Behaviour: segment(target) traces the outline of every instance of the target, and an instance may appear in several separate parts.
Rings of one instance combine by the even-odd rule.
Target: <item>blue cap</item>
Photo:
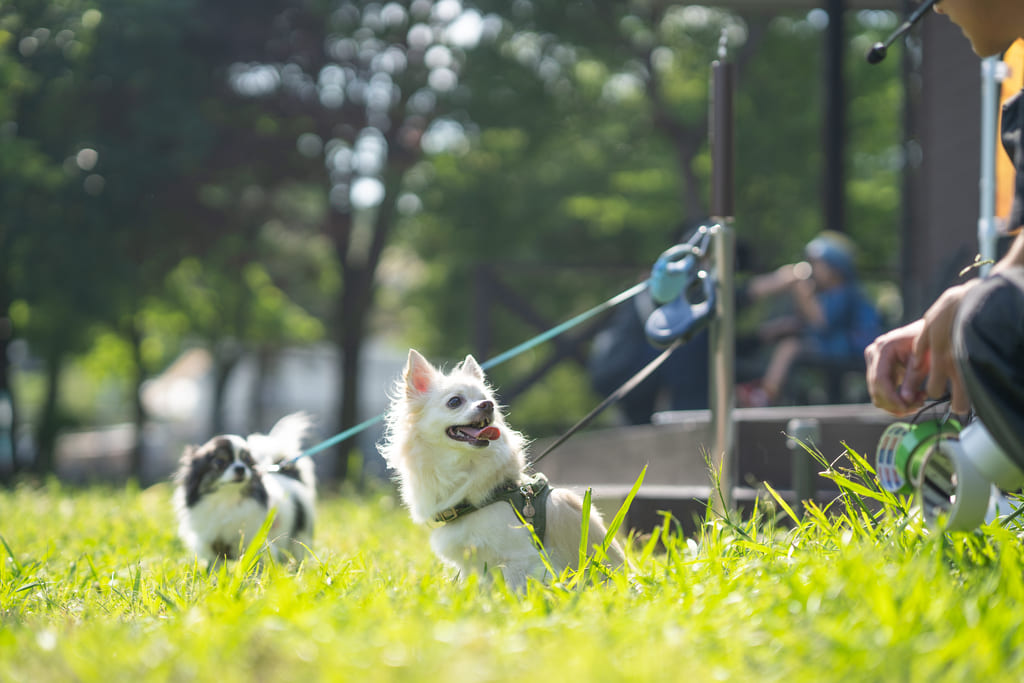
[[[831,231],[825,231],[808,243],[805,248],[805,255],[808,260],[820,260],[839,272],[847,279],[856,278],[856,270],[853,245],[844,235]]]

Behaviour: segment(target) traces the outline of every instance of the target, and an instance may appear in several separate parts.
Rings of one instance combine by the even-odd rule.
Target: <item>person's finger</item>
[[[922,385],[930,376],[930,358],[927,353],[920,356],[911,355],[908,361],[905,373],[899,391],[900,398],[904,405],[908,407],[921,405],[927,392],[922,390]]]
[[[969,412],[971,404],[964,382],[958,371],[954,371],[950,379],[951,389],[951,403],[950,408],[952,412],[959,415],[963,415]]]
[[[923,357],[927,355],[931,348],[930,327],[926,320],[922,320],[923,325],[911,342],[910,353],[911,359],[918,359],[919,363]]]
[[[908,409],[899,392],[899,377],[903,374],[902,363],[898,361],[897,355],[892,346],[881,343],[874,343],[865,350],[868,388],[873,404],[880,408],[896,415],[904,415]]]
[[[926,396],[932,399],[938,399],[946,395],[949,386],[950,378],[949,374],[943,366],[933,363],[931,370],[926,380],[924,392]]]

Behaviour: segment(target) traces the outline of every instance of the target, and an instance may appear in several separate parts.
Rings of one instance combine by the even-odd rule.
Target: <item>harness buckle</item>
[[[452,507],[445,510],[441,511],[435,515],[435,521],[442,523],[446,523],[454,520],[459,517],[459,513],[456,508]]]

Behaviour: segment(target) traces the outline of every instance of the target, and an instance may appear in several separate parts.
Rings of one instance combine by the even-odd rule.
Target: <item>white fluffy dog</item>
[[[403,378],[399,380],[387,418],[387,434],[379,449],[390,467],[396,470],[402,498],[415,522],[440,524],[431,534],[431,547],[442,560],[458,569],[461,574],[499,569],[508,585],[521,589],[529,576],[544,578],[546,570],[528,528],[523,525],[515,510],[533,526],[556,573],[578,564],[583,501],[570,490],[549,487],[544,476],[526,474],[524,436],[508,427],[476,360],[470,355],[449,374],[443,374],[415,350],[410,350]],[[601,543],[607,531],[595,509],[590,514],[588,548]],[[614,543],[608,550],[608,564],[617,565],[623,561],[621,549]]]
[[[189,446],[185,449],[176,478],[174,503],[179,523],[179,534],[186,546],[209,563],[238,558],[259,530],[270,510],[277,511],[267,539],[276,561],[286,560],[288,553],[297,560],[303,559],[311,542],[315,517],[316,482],[312,458],[304,458],[273,471],[267,469],[301,453],[303,441],[311,426],[310,418],[301,412],[281,418],[267,435],[253,434],[246,438],[236,435],[216,436],[200,447]]]

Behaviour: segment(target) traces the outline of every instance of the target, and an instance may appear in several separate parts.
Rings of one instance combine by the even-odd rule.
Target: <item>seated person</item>
[[[775,343],[764,376],[759,380],[737,386],[737,401],[740,406],[753,407],[775,404],[789,379],[791,369],[798,361],[839,366],[851,363],[862,363],[864,349],[881,331],[880,316],[860,285],[855,266],[853,244],[841,233],[824,231],[805,247],[806,262],[782,266],[774,272],[752,278],[745,293],[752,301],[788,292],[794,304],[795,316],[767,321],[760,330],[762,340]]]

